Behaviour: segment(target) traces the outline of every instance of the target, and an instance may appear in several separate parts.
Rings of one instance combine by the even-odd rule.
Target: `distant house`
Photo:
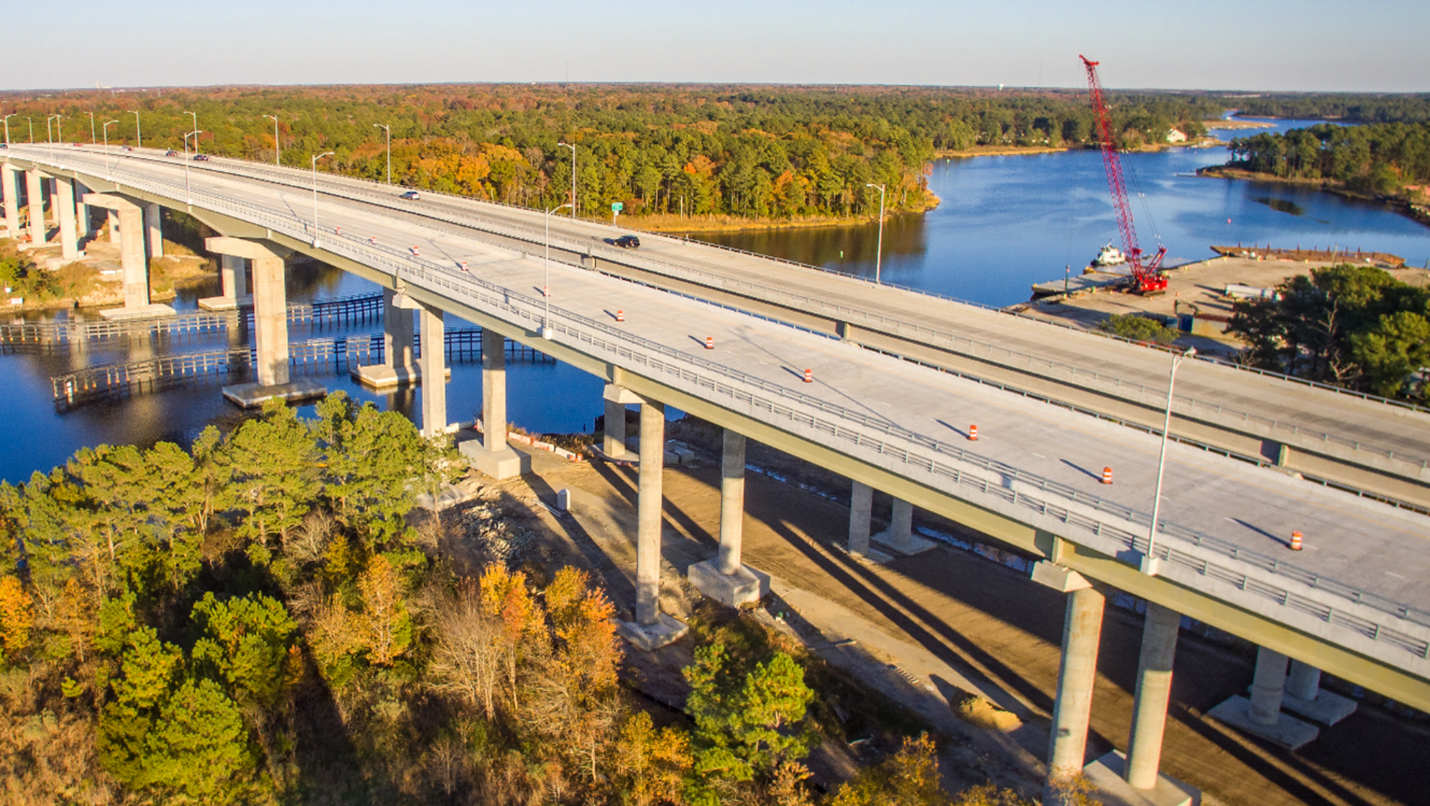
[[[1175,128],[1169,130],[1166,136],[1166,141],[1169,143],[1178,143],[1185,142],[1187,138],[1186,134]]]

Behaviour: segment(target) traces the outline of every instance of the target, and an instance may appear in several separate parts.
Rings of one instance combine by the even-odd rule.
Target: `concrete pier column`
[[[604,401],[604,420],[602,450],[607,456],[614,458],[620,458],[626,455],[626,404],[617,401],[607,397]]]
[[[14,166],[7,162],[0,166],[0,191],[4,197],[4,209],[5,225],[10,237],[19,239],[20,235],[19,212],[19,194],[17,170]]]
[[[237,299],[248,295],[248,276],[246,259],[230,255],[221,255],[221,277],[223,298],[236,301]]]
[[[114,210],[108,210],[107,215],[106,228],[108,232],[109,242],[117,244],[121,242],[120,225],[119,219]]]
[[[327,392],[324,386],[309,379],[295,381],[290,377],[288,327],[284,260],[292,251],[273,242],[219,236],[206,239],[205,246],[210,253],[248,259],[253,277],[254,331],[256,354],[256,382],[224,387],[225,398],[245,408],[257,406],[274,397],[295,401],[323,395]]]
[[[424,305],[420,311],[421,365],[422,387],[422,433],[429,438],[447,433],[445,344],[445,326],[442,310]]]
[[[1279,722],[1282,702],[1285,689],[1288,659],[1285,655],[1263,647],[1259,647],[1254,677],[1249,700],[1249,717],[1252,722],[1265,726],[1274,726]]]
[[[57,216],[62,259],[69,261],[76,260],[79,256],[77,230],[75,215],[74,183],[70,178],[58,177],[55,182],[56,193],[54,206]]]
[[[1080,773],[1083,766],[1094,687],[1105,597],[1090,586],[1069,592],[1067,601],[1058,684],[1053,716],[1049,756],[1049,779],[1054,782],[1064,777]]]
[[[618,632],[636,647],[648,651],[660,648],[676,640],[686,632],[687,625],[660,611],[659,594],[660,590],[661,544],[663,498],[662,481],[665,446],[665,405],[649,399],[641,401],[640,419],[636,548],[637,553],[635,621],[618,623]]]
[[[482,438],[480,444],[473,439],[459,444],[459,451],[468,459],[469,465],[488,476],[500,480],[530,472],[530,456],[515,452],[507,442],[505,354],[505,336],[493,329],[484,325],[482,335]]]
[[[391,289],[384,289],[384,365],[390,368],[405,370],[408,375],[415,365],[413,348],[414,338],[413,309],[398,306],[399,295]]]
[[[640,415],[637,532],[636,619],[640,625],[649,626],[657,623],[659,610],[659,577],[663,495],[662,480],[664,453],[665,409],[663,404],[648,400],[641,406]]]
[[[693,564],[687,570],[688,578],[702,594],[734,607],[759,600],[768,590],[768,576],[755,571],[742,563],[746,446],[745,436],[726,428],[723,436],[720,534],[719,553],[716,559]]]
[[[743,530],[745,475],[746,437],[727,428],[723,436],[720,535],[718,570],[725,575],[733,574],[740,568]]]
[[[148,267],[144,249],[141,208],[126,199],[115,195],[90,193],[83,198],[87,204],[106,208],[112,221],[117,221],[119,226],[121,265],[123,272],[125,312],[116,314],[106,313],[107,316],[153,315],[174,312],[167,305],[159,309],[151,307]]]
[[[852,481],[850,521],[847,547],[850,554],[865,556],[869,552],[870,529],[872,509],[872,487],[857,481]]]
[[[489,328],[483,328],[482,341],[483,436],[483,445],[488,453],[499,453],[508,450],[506,414],[505,339],[501,334]]]
[[[1136,789],[1153,789],[1157,784],[1167,709],[1171,691],[1174,658],[1181,618],[1179,613],[1148,601],[1143,631],[1132,726],[1129,738],[1124,779]]]
[[[76,202],[75,211],[77,226],[77,238],[82,241],[90,237],[92,233],[92,224],[90,220],[90,210],[88,205],[83,202],[83,197],[90,192],[88,188],[77,180],[73,181],[73,194]]]
[[[29,221],[28,232],[31,244],[37,246],[44,244],[46,240],[47,232],[45,224],[42,178],[38,170],[31,169],[26,172],[27,205],[29,212]]]
[[[1286,695],[1307,701],[1315,701],[1319,693],[1321,671],[1315,667],[1298,660],[1292,660],[1290,664],[1290,670],[1285,691]]]
[[[148,255],[150,259],[164,256],[160,205],[156,203],[144,204],[143,210],[144,224],[148,249]]]

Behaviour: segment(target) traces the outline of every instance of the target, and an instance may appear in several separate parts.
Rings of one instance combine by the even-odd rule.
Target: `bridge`
[[[505,442],[504,336],[606,379],[606,454],[624,454],[624,407],[641,406],[635,619],[621,628],[636,646],[655,647],[680,635],[684,625],[661,613],[658,599],[664,407],[671,405],[726,428],[719,556],[691,568],[691,579],[705,593],[733,605],[759,596],[762,577],[739,562],[745,443],[749,437],[851,478],[854,490],[847,550],[864,559],[924,549],[908,530],[913,507],[935,512],[1040,558],[1033,577],[1069,594],[1049,767],[1054,775],[1082,769],[1104,596],[1116,588],[1149,603],[1125,781],[1140,791],[1154,788],[1178,625],[1185,615],[1261,646],[1251,697],[1224,702],[1212,715],[1291,747],[1315,738],[1316,727],[1281,712],[1286,708],[1329,724],[1354,705],[1318,688],[1321,670],[1421,710],[1430,710],[1430,594],[1421,582],[1430,566],[1430,520],[1425,515],[1430,416],[1416,408],[1192,359],[1180,370],[1162,502],[1155,531],[1150,514],[1170,358],[1166,353],[902,289],[667,237],[645,236],[638,252],[615,249],[613,228],[451,196],[404,201],[388,186],[224,159],[189,164],[156,151],[110,152],[84,147],[11,146],[0,175],[12,234],[17,172],[25,171],[32,221],[43,221],[41,182],[52,180],[59,239],[76,239],[87,226],[80,204],[103,206],[118,215],[122,254],[142,256],[148,210],[161,206],[188,211],[217,231],[209,250],[226,256],[226,297],[243,293],[228,282],[231,260],[247,260],[253,281],[259,382],[225,393],[249,401],[321,393],[317,383],[289,378],[282,258],[296,251],[364,277],[385,288],[387,339],[411,339],[412,319],[389,314],[410,309],[420,321],[419,339],[441,339],[447,314],[483,328],[483,444],[468,443],[471,464],[497,478],[522,471],[521,458]],[[423,394],[423,432],[447,431],[445,391],[430,383]],[[875,488],[895,498],[893,523],[871,546],[870,499]],[[127,308],[149,310],[143,259],[126,261]],[[422,342],[421,358],[402,383],[443,373],[441,341]],[[1304,536],[1304,550],[1289,547],[1293,532]]]

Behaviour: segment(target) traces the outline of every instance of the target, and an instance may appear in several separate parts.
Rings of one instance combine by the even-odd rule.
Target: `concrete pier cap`
[[[292,254],[292,250],[275,243],[222,236],[205,238],[205,247],[210,253],[245,258],[251,260],[276,259],[284,259]]]

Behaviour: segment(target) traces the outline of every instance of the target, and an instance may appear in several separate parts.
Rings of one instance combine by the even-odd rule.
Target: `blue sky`
[[[851,2],[847,0],[718,0],[714,2],[459,2],[455,0],[353,0],[343,3],[284,0],[171,3],[74,1],[46,13],[65,17],[63,28],[34,19],[10,31],[0,89],[243,84],[606,81],[1054,86],[1082,87],[1079,52],[1101,61],[1106,86],[1206,89],[1366,91],[1430,91],[1430,2],[1402,0],[1162,3],[1147,0],[1096,3],[1025,0]]]

